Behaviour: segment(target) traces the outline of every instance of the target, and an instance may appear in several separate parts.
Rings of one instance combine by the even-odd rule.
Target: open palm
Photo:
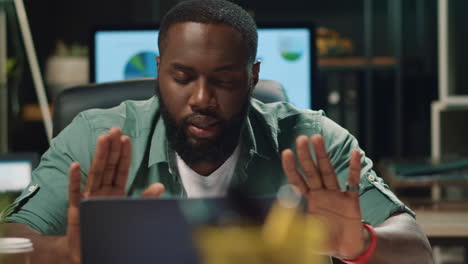
[[[74,262],[80,262],[80,236],[79,213],[79,204],[81,199],[93,197],[121,197],[125,195],[125,187],[127,180],[130,166],[131,156],[131,147],[129,138],[122,135],[121,130],[117,128],[114,128],[107,134],[100,135],[97,141],[95,154],[90,168],[88,172],[87,179],[84,192],[81,191],[81,172],[79,162],[74,162],[70,165],[69,172],[70,181],[69,184],[69,203],[67,223],[67,238],[68,248],[70,256]]]
[[[90,168],[88,172],[84,193],[81,190],[81,172],[79,162],[74,162],[70,165],[69,172],[69,205],[68,212],[66,241],[68,254],[74,263],[80,263],[80,234],[79,211],[79,204],[81,200],[85,198],[102,197],[124,197],[131,161],[131,142],[128,136],[122,135],[121,128],[112,128],[108,134],[104,134],[98,137],[95,154]],[[142,194],[143,197],[159,197],[164,191],[164,186],[160,183],[153,183]]]
[[[306,136],[299,136],[296,141],[297,157],[304,176],[301,175],[296,165],[294,153],[289,149],[284,150],[282,154],[282,162],[283,168],[291,184],[295,185],[306,198],[308,205],[308,212],[323,221],[327,227],[327,240],[328,242],[320,253],[341,258],[353,258],[360,255],[366,248],[366,231],[361,222],[361,215],[359,201],[359,192],[356,190],[341,191],[336,174],[325,149],[324,141],[322,135],[313,135],[310,139]],[[355,150],[351,155],[349,169],[348,186],[359,186],[361,165],[360,160],[361,156],[359,151]],[[316,156],[317,163],[313,161],[308,143],[312,143]]]

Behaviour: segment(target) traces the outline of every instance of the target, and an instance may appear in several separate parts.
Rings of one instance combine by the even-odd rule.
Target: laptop
[[[196,227],[202,224],[216,224],[231,220],[242,215],[254,221],[263,222],[273,201],[273,197],[264,197],[262,198],[245,198],[233,200],[224,198],[208,199],[133,199],[129,198],[115,199],[93,199],[81,201],[80,207],[82,263],[87,264],[97,263],[104,264],[137,263],[141,264],[152,263],[200,263],[198,254],[192,238],[192,234]]]

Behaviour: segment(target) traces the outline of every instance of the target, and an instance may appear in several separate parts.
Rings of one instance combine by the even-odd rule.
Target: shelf
[[[397,59],[394,57],[390,57],[381,56],[377,57],[374,57],[368,60],[364,57],[337,57],[323,58],[319,58],[317,62],[319,69],[356,69],[377,68],[394,68],[397,64]]]
[[[417,217],[417,221],[426,235],[432,238],[435,237],[446,237],[455,238],[459,237],[466,238],[468,237],[468,222],[465,220],[468,219],[468,212],[464,211],[448,211],[426,210],[417,210],[416,213]]]

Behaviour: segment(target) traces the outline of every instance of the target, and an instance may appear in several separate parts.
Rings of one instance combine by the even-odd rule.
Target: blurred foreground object
[[[300,210],[298,206],[294,207],[286,207],[283,203],[276,201],[271,208],[263,226],[249,224],[242,226],[237,225],[219,226],[201,226],[195,233],[195,240],[201,254],[201,263],[206,264],[220,264],[243,263],[255,264],[266,263],[309,263],[322,264],[326,263],[327,258],[316,254],[320,247],[324,242],[324,226],[316,219]]]

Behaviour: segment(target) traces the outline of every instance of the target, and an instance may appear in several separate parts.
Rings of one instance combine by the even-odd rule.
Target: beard
[[[200,162],[221,163],[225,161],[232,153],[238,144],[241,131],[250,109],[250,103],[251,95],[247,96],[243,104],[240,112],[232,118],[228,120],[224,120],[217,115],[214,111],[205,109],[196,110],[191,114],[185,117],[179,122],[169,113],[167,106],[157,87],[156,92],[160,102],[160,108],[161,114],[166,126],[166,135],[168,139],[169,146],[182,158],[187,165],[195,164]],[[193,139],[187,132],[188,126],[200,120],[207,120],[215,120],[220,127],[220,132],[217,137],[210,139]]]

